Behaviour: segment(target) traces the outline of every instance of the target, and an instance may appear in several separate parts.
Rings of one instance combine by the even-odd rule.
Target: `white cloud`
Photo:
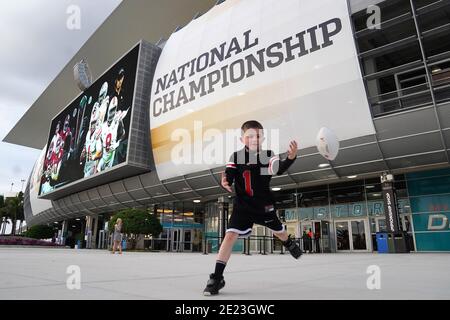
[[[14,1],[0,1],[0,42],[2,46],[0,53],[0,138],[4,137],[25,112],[91,35],[117,6],[122,0],[95,1],[89,0],[14,0]],[[20,191],[23,179],[27,179],[40,151],[28,148],[0,142],[0,194],[10,191],[13,182],[13,191]],[[81,30],[69,30],[66,26],[68,15],[66,11],[69,5],[78,5],[81,10]]]

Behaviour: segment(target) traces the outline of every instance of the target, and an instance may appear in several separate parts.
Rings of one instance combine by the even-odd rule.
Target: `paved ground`
[[[450,299],[450,254],[331,254],[317,254],[305,255],[298,262],[288,255],[273,254],[265,256],[254,254],[250,256],[234,254],[227,267],[225,277],[227,284],[218,297],[203,297],[201,294],[209,274],[213,269],[215,258],[214,254],[204,255],[197,253],[136,253],[126,252],[122,255],[113,255],[105,251],[41,248],[0,247],[0,299],[160,299],[164,300],[201,299],[229,299],[233,300],[248,299],[293,299],[297,300],[312,299]],[[69,265],[79,265],[81,272],[81,290],[71,290],[67,288],[66,281],[69,276],[66,272]],[[367,268],[371,265],[378,265],[381,271],[381,290],[371,290],[367,289]]]

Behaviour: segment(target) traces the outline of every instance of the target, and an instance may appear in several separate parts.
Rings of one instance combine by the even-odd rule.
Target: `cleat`
[[[210,274],[210,278],[207,283],[207,285],[203,292],[204,296],[216,295],[218,294],[220,289],[222,289],[225,285],[224,277],[222,276],[219,278],[214,275],[216,274]]]
[[[289,239],[285,242],[283,244],[293,257],[296,259],[300,258],[300,257],[303,253],[302,251],[296,242],[292,241],[292,240],[289,235]]]

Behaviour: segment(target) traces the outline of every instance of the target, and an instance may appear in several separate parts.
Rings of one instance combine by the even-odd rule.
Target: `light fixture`
[[[323,164],[319,164],[318,167],[323,168],[330,166],[330,164],[326,163],[321,163]]]
[[[76,218],[76,221],[80,221],[80,218]]]
[[[356,178],[358,176],[356,175],[350,175],[352,176],[347,176],[347,178],[352,179]]]
[[[282,189],[279,187],[274,187],[273,186],[272,191],[279,191]]]
[[[197,199],[192,201],[195,203],[199,203],[202,201]]]
[[[443,70],[438,66],[437,65],[432,67],[432,72],[433,74],[438,72]]]
[[[371,195],[377,197],[380,196],[382,195],[380,193],[375,193]]]
[[[366,188],[369,189],[375,188],[375,186],[373,185],[367,185]]]

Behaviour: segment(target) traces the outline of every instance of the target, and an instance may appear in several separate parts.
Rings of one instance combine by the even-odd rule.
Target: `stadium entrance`
[[[299,235],[302,239],[303,245],[303,250],[318,253],[327,253],[332,252],[331,246],[330,231],[330,221],[322,220],[314,220],[310,221],[306,220],[300,222],[300,231]]]
[[[335,221],[337,251],[369,251],[368,234],[368,229],[369,231],[367,220],[355,219],[347,220]]]
[[[173,228],[175,229],[171,229],[171,237],[170,235],[171,243],[171,251],[176,252],[192,252],[193,250],[193,239],[194,231],[195,230],[191,229]]]

